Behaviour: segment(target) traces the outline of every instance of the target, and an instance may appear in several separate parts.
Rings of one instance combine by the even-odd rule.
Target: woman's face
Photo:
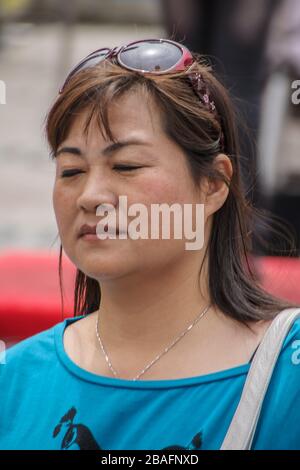
[[[134,203],[143,204],[148,210],[150,228],[151,218],[151,205],[164,203],[170,206],[174,204],[201,203],[201,193],[194,187],[183,151],[163,133],[158,111],[153,103],[147,104],[138,92],[130,92],[111,105],[109,111],[109,119],[113,134],[120,141],[134,139],[144,143],[124,146],[109,152],[104,150],[113,143],[105,140],[97,126],[91,123],[87,137],[83,133],[86,113],[78,114],[65,140],[59,145],[56,160],[56,176],[53,193],[53,204],[61,241],[65,252],[77,267],[87,275],[100,281],[148,271],[152,275],[168,265],[175,265],[183,256],[195,256],[195,251],[185,250],[186,239],[174,239],[171,232],[171,239],[151,239],[149,227],[149,239],[131,239],[129,235],[124,239],[89,240],[78,236],[79,229],[84,224],[96,225],[102,218],[96,215],[96,208],[101,204],[110,204],[115,207],[117,216],[119,212],[119,196],[126,196],[128,209]],[[138,216],[128,215],[127,220],[128,224]],[[72,170],[71,176],[63,176],[64,172]]]

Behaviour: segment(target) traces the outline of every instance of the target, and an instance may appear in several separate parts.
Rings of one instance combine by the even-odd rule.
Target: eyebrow
[[[133,138],[132,139],[122,140],[116,142],[107,146],[107,147],[102,150],[101,154],[104,156],[110,156],[115,153],[122,148],[134,145],[142,146],[140,145],[149,146],[153,145],[149,142]],[[55,153],[55,157],[57,157],[61,154],[65,153],[69,153],[84,158],[84,155],[80,148],[71,146],[66,146],[61,148]]]

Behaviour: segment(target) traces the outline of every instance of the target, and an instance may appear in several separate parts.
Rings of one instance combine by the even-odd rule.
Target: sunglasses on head
[[[77,64],[68,75],[63,85],[60,90],[61,93],[70,79],[72,77],[80,71],[98,64],[104,60],[115,58],[119,65],[127,69],[143,73],[158,74],[164,74],[170,72],[185,70],[194,63],[194,59],[190,51],[184,46],[174,41],[163,39],[149,39],[136,41],[124,46],[112,48],[101,48],[91,53]]]
[[[101,48],[91,53],[83,59],[71,70],[59,91],[60,95],[63,92],[70,79],[79,72],[91,67],[95,66],[105,60],[110,60],[114,59],[119,65],[126,69],[143,73],[152,74],[156,75],[182,71],[187,71],[187,75],[195,92],[200,99],[203,105],[211,112],[217,115],[216,108],[214,102],[211,98],[208,88],[202,76],[199,72],[189,72],[195,62],[193,55],[186,47],[174,41],[166,39],[147,39],[133,42],[127,45],[113,48]]]

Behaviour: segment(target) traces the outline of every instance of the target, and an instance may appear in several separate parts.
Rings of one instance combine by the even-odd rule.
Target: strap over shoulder
[[[286,336],[295,320],[300,317],[300,307],[298,308],[289,308],[282,311],[276,316],[266,331],[258,349],[255,355],[248,373],[239,404],[234,415],[220,450],[250,450],[263,401],[271,378],[274,367]]]

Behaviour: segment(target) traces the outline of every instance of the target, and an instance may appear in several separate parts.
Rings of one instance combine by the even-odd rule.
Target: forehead
[[[153,141],[163,137],[163,132],[161,124],[161,115],[158,108],[150,97],[146,97],[145,94],[137,92],[130,92],[113,101],[108,107],[108,123],[114,137],[118,139],[125,138],[131,133],[140,134]],[[88,108],[84,110],[74,119],[67,135],[68,139],[73,138],[80,139],[84,138],[101,140],[105,140],[100,131],[96,121],[96,114],[94,114],[86,135],[84,131],[87,118],[90,110]]]

